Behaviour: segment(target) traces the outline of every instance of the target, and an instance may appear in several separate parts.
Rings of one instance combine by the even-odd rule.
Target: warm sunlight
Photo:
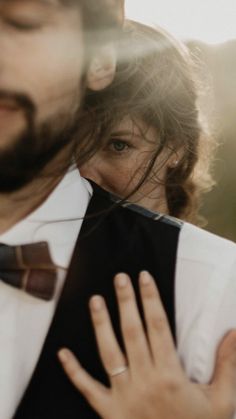
[[[200,0],[196,1],[190,0],[177,0],[179,1],[167,0],[162,1],[156,0],[147,0],[143,1],[137,0],[126,0],[126,13],[127,17],[139,20],[148,23],[161,25],[178,37],[184,39],[195,38],[210,43],[224,42],[229,39],[236,38],[236,0]]]

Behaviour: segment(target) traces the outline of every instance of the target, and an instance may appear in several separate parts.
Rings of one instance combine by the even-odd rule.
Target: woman
[[[196,220],[200,193],[212,184],[209,168],[210,141],[203,131],[197,106],[197,97],[190,58],[185,49],[161,30],[155,30],[137,23],[129,22],[118,48],[120,63],[117,74],[112,86],[97,96],[92,94],[87,97],[87,111],[93,118],[103,146],[81,170],[83,174],[115,194],[141,204],[152,210],[156,210],[191,221]],[[92,297],[90,308],[99,350],[103,365],[110,379],[111,390],[97,382],[82,368],[70,352],[62,351],[59,356],[66,372],[71,380],[101,417],[105,418],[192,419],[231,419],[235,408],[235,380],[234,376],[235,354],[235,333],[229,335],[220,350],[212,385],[204,386],[190,383],[183,371],[174,351],[174,345],[156,287],[150,275],[145,272],[140,275],[139,285],[146,326],[145,335],[129,278],[122,273],[116,277],[115,286],[126,353],[122,352],[116,340],[104,299],[99,296]],[[235,277],[236,255],[235,246],[195,227],[185,222],[180,234],[176,263],[175,304],[178,352],[188,377],[195,381],[206,383],[212,378],[215,349],[226,332],[235,327]],[[171,221],[171,217],[164,218]]]
[[[138,23],[127,22],[124,37],[118,44],[118,55],[120,64],[113,84],[99,96],[94,95],[88,96],[88,106],[99,127],[100,137],[104,145],[89,162],[80,167],[82,175],[93,180],[104,188],[122,197],[126,197],[150,209],[172,215],[192,222],[196,221],[201,193],[209,189],[213,184],[210,171],[211,156],[214,146],[209,135],[207,135],[199,116],[196,87],[191,59],[185,48],[161,29],[153,29]]]

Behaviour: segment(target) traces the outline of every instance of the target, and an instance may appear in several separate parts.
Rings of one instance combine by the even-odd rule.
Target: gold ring
[[[128,370],[128,366],[126,365],[124,366],[118,367],[110,372],[109,375],[112,378],[121,374],[127,371]]]

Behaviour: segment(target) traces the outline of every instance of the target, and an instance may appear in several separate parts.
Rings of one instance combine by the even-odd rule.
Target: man
[[[0,0],[0,48],[1,52],[0,77],[0,149],[1,170],[0,179],[1,199],[0,231],[2,243],[14,245],[45,241],[49,243],[53,261],[62,269],[57,283],[56,296],[48,302],[32,298],[5,284],[1,284],[1,376],[0,380],[2,389],[0,406],[0,417],[5,419],[12,417],[29,382],[51,322],[65,278],[64,271],[68,267],[77,236],[90,198],[91,190],[87,184],[79,178],[78,172],[70,172],[57,187],[71,163],[71,157],[81,99],[86,87],[98,90],[111,82],[115,68],[115,61],[111,43],[113,34],[121,24],[123,13],[122,0],[102,1]],[[94,44],[90,45],[90,37],[94,37]],[[4,301],[8,301],[6,308]]]
[[[1,254],[0,333],[1,352],[0,381],[1,392],[0,415],[2,419],[13,418],[20,419],[91,418],[98,417],[82,397],[74,390],[65,376],[57,360],[57,350],[63,346],[70,347],[94,376],[106,382],[106,378],[95,348],[94,337],[87,307],[88,298],[95,293],[101,293],[108,298],[118,336],[119,331],[112,280],[113,274],[124,269],[135,279],[140,270],[146,267],[157,277],[161,295],[174,335],[174,271],[180,224],[167,218],[160,222],[148,222],[151,218],[119,206],[110,211],[114,204],[107,193],[81,179],[77,170],[70,170],[75,152],[82,156],[87,143],[77,143],[77,129],[80,106],[86,87],[96,90],[102,89],[112,82],[115,69],[115,59],[111,41],[122,19],[122,5],[118,1],[58,0],[0,0],[0,186],[1,190],[0,229]],[[151,241],[142,241],[150,227],[157,240],[153,249]]]

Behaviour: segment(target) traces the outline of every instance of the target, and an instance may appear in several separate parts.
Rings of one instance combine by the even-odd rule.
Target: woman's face
[[[128,116],[115,128],[108,142],[104,148],[100,150],[86,163],[80,169],[82,176],[92,180],[105,189],[121,197],[129,195],[139,183],[154,153],[158,149],[159,139],[158,134],[154,128],[146,126],[143,122],[139,120],[134,123]],[[128,199],[152,210],[163,212],[167,212],[167,208],[165,192],[165,188],[163,184],[170,159],[168,159],[167,152],[163,151],[157,159],[154,168],[148,178],[136,193]]]

